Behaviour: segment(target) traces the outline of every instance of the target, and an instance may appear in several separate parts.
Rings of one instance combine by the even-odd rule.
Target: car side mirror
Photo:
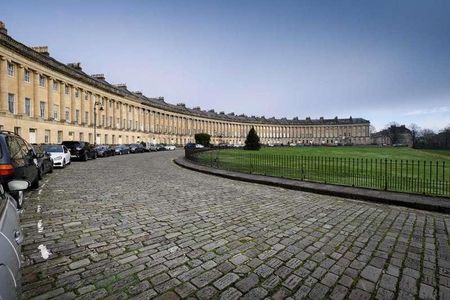
[[[13,180],[8,182],[8,187],[9,191],[14,192],[26,190],[29,186],[30,185],[28,181],[22,180]]]
[[[28,154],[30,157],[30,158],[34,159],[32,158],[37,158],[38,156],[34,150],[32,149],[31,148],[28,152]]]
[[[46,157],[47,156],[51,156],[50,152],[45,152]]]

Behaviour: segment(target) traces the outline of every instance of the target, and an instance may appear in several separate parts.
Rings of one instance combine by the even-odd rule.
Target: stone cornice
[[[149,98],[141,94],[134,93],[122,87],[120,88],[109,83],[91,76],[78,69],[73,68],[62,63],[49,56],[39,53],[27,46],[17,41],[8,35],[0,32],[0,45],[12,51],[21,55],[30,60],[59,73],[96,88],[115,95],[149,107],[156,108],[170,112],[194,117],[210,119],[218,121],[255,124],[268,125],[336,125],[369,124],[369,121],[361,118],[335,119],[306,119],[302,120],[296,119],[290,120],[259,117],[250,117],[242,115],[224,114],[214,112],[188,108],[183,105],[176,105],[170,104],[159,98]]]

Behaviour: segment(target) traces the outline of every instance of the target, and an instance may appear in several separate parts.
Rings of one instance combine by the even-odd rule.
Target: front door
[[[36,143],[36,129],[30,128],[29,131],[29,143],[34,144]]]

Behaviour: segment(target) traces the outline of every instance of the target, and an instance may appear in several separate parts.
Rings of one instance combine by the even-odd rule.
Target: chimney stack
[[[126,91],[127,87],[126,83],[121,83],[119,84],[114,85],[118,88],[123,89],[125,89]]]
[[[34,47],[31,47],[33,50],[41,54],[46,56],[50,56],[49,53],[48,46],[38,46]]]
[[[66,65],[72,68],[80,71],[82,70],[81,63],[79,62],[75,63],[69,63]]]
[[[92,77],[99,80],[105,81],[105,75],[103,74],[92,74],[91,77]]]

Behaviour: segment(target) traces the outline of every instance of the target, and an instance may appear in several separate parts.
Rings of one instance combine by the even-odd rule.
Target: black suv
[[[18,135],[12,132],[0,130],[0,182],[8,192],[8,187],[7,183],[13,179],[24,180],[28,181],[34,189],[39,187],[39,173],[37,165],[37,157],[35,152],[31,145]],[[23,197],[20,193],[14,192],[9,193],[16,199],[19,209],[22,205]]]
[[[67,147],[70,151],[71,155],[72,158],[76,158],[82,160],[82,161],[86,161],[89,159],[96,159],[97,157],[97,153],[94,146],[87,142],[81,141],[63,141],[62,144]]]

